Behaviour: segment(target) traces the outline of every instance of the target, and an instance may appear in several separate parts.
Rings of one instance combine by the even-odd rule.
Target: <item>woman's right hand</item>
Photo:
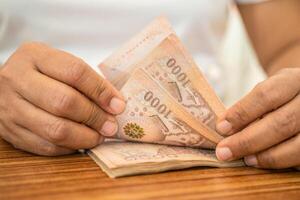
[[[125,108],[125,102],[121,94],[107,81],[100,76],[94,71],[82,60],[70,54],[50,47],[42,43],[30,42],[22,45],[8,60],[0,70],[0,136],[5,140],[9,142],[16,148],[37,154],[51,156],[67,154],[71,153],[79,149],[88,149],[100,144],[105,136],[110,137],[114,135],[118,129],[117,121],[114,116],[123,112]]]

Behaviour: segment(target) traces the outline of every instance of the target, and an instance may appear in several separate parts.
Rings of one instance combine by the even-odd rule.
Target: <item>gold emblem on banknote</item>
[[[123,128],[126,135],[130,137],[135,139],[139,139],[143,137],[145,135],[144,130],[143,128],[136,123],[128,123],[123,127],[125,128]]]

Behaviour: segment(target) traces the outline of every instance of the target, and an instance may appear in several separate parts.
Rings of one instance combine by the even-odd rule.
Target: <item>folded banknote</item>
[[[167,19],[163,17],[158,17],[144,29],[125,44],[118,50],[102,62],[99,66],[104,75],[124,96],[127,103],[125,111],[116,117],[120,127],[114,138],[119,140],[110,140],[90,150],[89,154],[110,177],[116,177],[128,175],[151,173],[198,166],[231,167],[244,165],[242,161],[228,162],[219,162],[215,156],[214,148],[223,138],[216,130],[215,126],[219,116],[224,112],[225,108],[173,30]]]

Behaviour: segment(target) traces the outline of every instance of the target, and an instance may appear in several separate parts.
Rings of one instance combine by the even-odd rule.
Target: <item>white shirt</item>
[[[226,104],[231,104],[252,87],[262,76],[253,52],[241,24],[241,19],[229,0],[212,1],[208,0],[166,0],[162,1],[140,0],[123,1],[119,0],[87,0],[83,1],[77,0],[28,0],[24,1],[8,0],[1,0],[0,5],[0,63],[5,61],[23,41],[42,41],[56,48],[65,50],[82,58],[98,72],[97,65],[108,55],[145,26],[155,17],[163,14],[168,17],[177,33],[213,86]]]

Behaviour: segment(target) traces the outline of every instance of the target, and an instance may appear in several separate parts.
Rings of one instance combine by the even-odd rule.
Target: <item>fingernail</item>
[[[257,159],[255,155],[249,155],[251,156],[246,156],[244,159],[245,164],[248,166],[257,166],[258,164],[258,163]]]
[[[224,120],[220,122],[216,125],[216,127],[218,131],[219,132],[225,134],[229,133],[232,129],[232,127],[231,123],[226,120]]]
[[[116,123],[109,120],[107,120],[103,125],[100,132],[101,132],[102,135],[110,137],[114,135],[117,132],[118,128],[117,124]]]
[[[231,159],[233,155],[231,151],[228,147],[218,147],[216,150],[216,154],[218,159],[222,161],[230,160]]]
[[[110,102],[109,106],[115,114],[118,114],[123,112],[125,108],[125,101],[124,101],[118,98],[114,97],[113,97]]]

